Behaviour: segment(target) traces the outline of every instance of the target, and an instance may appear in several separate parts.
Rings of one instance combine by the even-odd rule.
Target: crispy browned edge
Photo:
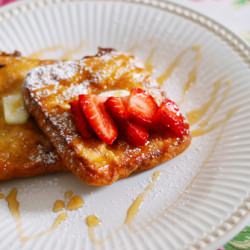
[[[4,51],[0,51],[0,56],[16,57],[21,57],[22,55],[20,51],[14,50],[16,51],[11,52],[13,53],[8,53]]]
[[[20,163],[19,165],[17,161],[14,165],[13,163],[6,166],[4,166],[4,163],[0,165],[0,171],[3,171],[0,175],[0,181],[9,181],[15,179],[27,178],[32,177],[43,175],[51,174],[61,172],[68,172],[68,169],[63,166],[60,160],[60,162],[55,163],[48,166],[41,164],[37,164],[33,166],[28,166],[20,167]],[[7,174],[3,174],[3,172],[4,172],[3,168],[8,168],[7,170]]]
[[[146,170],[152,168],[157,165],[173,158],[184,151],[189,145],[191,141],[191,137],[187,136],[181,143],[175,146],[176,138],[171,141],[171,145],[166,145],[163,150],[150,153],[152,154],[139,154],[139,156],[132,158],[118,166],[116,165],[109,167],[107,172],[99,172],[94,169],[86,160],[79,156],[75,150],[69,145],[64,137],[59,134],[56,128],[51,121],[49,116],[46,116],[38,102],[33,98],[31,97],[31,93],[28,88],[24,88],[24,96],[28,110],[35,118],[39,126],[50,139],[52,143],[57,150],[61,157],[64,163],[75,175],[79,177],[88,184],[98,186],[107,185],[111,184],[117,180],[121,178],[128,177],[131,173]],[[64,150],[59,150],[59,145]],[[72,164],[68,163],[72,162]]]

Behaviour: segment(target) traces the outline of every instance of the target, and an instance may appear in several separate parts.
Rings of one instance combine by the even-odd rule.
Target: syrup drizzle
[[[223,125],[224,124],[233,117],[236,112],[238,108],[232,108],[232,109],[228,111],[224,118],[212,124],[207,126],[208,127],[201,127],[196,129],[191,132],[192,136],[195,137],[201,136],[206,134]]]
[[[56,230],[61,224],[63,222],[67,219],[68,219],[68,214],[65,212],[61,213],[55,218],[55,219],[52,225],[46,230],[36,233],[35,233],[30,236],[24,236],[20,239],[24,242],[26,242],[32,239],[36,239],[49,234]]]
[[[100,223],[101,222],[99,218],[94,215],[91,215],[87,217],[85,221],[88,228],[88,236],[92,243],[97,244],[102,244],[106,241],[115,236],[124,226],[125,225],[129,225],[131,229],[131,224],[134,220],[139,211],[142,206],[145,199],[154,188],[161,175],[161,171],[158,170],[152,173],[149,184],[145,187],[144,191],[137,196],[128,209],[127,212],[125,219],[123,224],[116,229],[109,233],[105,238],[101,239],[97,239],[95,234],[95,230],[94,230]]]
[[[198,68],[201,58],[201,48],[199,45],[195,45],[190,48],[187,48],[183,50],[180,54],[175,57],[175,58],[170,64],[164,71],[159,77],[158,75],[157,82],[160,84],[158,85],[163,85],[164,82],[167,81],[174,71],[178,66],[183,58],[190,50],[194,52],[195,54],[194,61],[194,65],[189,74],[187,82],[184,85],[184,94],[188,91],[195,82],[197,77],[197,72]]]
[[[238,108],[236,108],[229,110],[225,117],[219,121],[209,126],[209,121],[210,121],[226,99],[228,95],[231,83],[228,81],[226,90],[223,93],[222,97],[215,105],[212,112],[208,115],[206,119],[200,122],[204,116],[206,114],[217,99],[218,92],[221,87],[221,80],[217,80],[214,84],[213,90],[209,100],[199,108],[188,113],[188,117],[190,120],[190,124],[194,124],[199,123],[199,128],[191,132],[193,136],[200,136],[210,132],[215,129],[226,124],[230,118],[234,115]],[[5,198],[4,194],[0,193],[0,199],[6,199],[10,211],[16,222],[17,230],[22,241],[26,241],[30,239],[37,238],[53,231],[64,221],[68,218],[68,214],[64,212],[58,215],[49,229],[32,235],[28,237],[23,234],[22,224],[19,205],[17,198],[17,189],[13,188],[10,192],[6,198]],[[196,45],[186,49],[180,53],[157,79],[159,85],[162,85],[171,75],[178,66],[182,59],[190,50],[195,52],[194,62],[194,66],[189,72],[187,81],[184,83],[182,101],[197,79],[197,70],[198,70],[201,58],[201,53],[200,46]],[[128,209],[124,224],[130,224],[134,219],[138,213],[146,197],[153,188],[160,175],[160,171],[157,171],[152,175],[150,183],[146,187],[143,192],[139,194]],[[64,196],[65,200],[69,201],[66,207],[69,210],[74,210],[83,206],[84,202],[80,196],[74,196],[72,191],[67,191]],[[102,242],[105,240],[96,240],[94,233],[94,229],[100,224],[100,219],[94,215],[91,215],[86,218],[86,223],[88,227],[90,239],[94,242]],[[62,47],[57,46],[42,50],[32,54],[31,57],[35,58],[43,56],[46,52],[52,52],[59,49],[65,49]],[[145,63],[145,67],[150,72],[154,71],[152,61],[155,51],[156,50],[152,49]],[[80,47],[75,50],[68,51],[63,54],[64,58],[69,59],[80,50]],[[65,208],[65,201],[57,200],[54,205],[55,210],[59,207],[59,211]],[[215,141],[216,145],[222,136],[218,136]],[[109,235],[106,239],[110,238]],[[64,207],[62,204],[64,201]]]
[[[227,81],[226,84],[226,88],[219,100],[215,105],[213,108],[213,110],[207,117],[207,118],[200,123],[199,126],[203,128],[208,125],[208,124],[220,108],[224,102],[227,98],[231,88],[232,83],[231,81]]]
[[[191,111],[187,113],[188,120],[191,126],[197,123],[207,112],[213,104],[216,101],[219,90],[220,90],[222,81],[220,80],[216,80],[213,85],[213,89],[210,97],[208,101],[200,107],[197,109]]]
[[[86,222],[87,226],[91,228],[98,226],[101,222],[99,218],[95,215],[89,215],[88,217],[87,215]]]
[[[9,210],[14,219],[16,224],[16,228],[20,239],[23,243],[28,241],[32,239],[35,239],[40,237],[51,233],[57,229],[61,224],[63,222],[68,219],[68,215],[67,211],[62,212],[57,215],[52,224],[47,230],[43,230],[40,232],[34,233],[29,236],[26,236],[24,232],[21,216],[20,209],[20,204],[17,198],[18,190],[14,187],[5,198],[6,201],[8,205]],[[65,208],[66,207],[61,205],[65,202],[64,201],[58,200],[54,202],[53,210],[54,212],[58,212]],[[71,200],[71,210],[76,210],[81,207],[79,201],[79,196],[74,195],[73,198],[77,196],[76,203],[73,199],[73,203]]]
[[[99,218],[95,215],[91,215],[87,216],[85,221],[87,226],[88,234],[88,236],[91,242],[95,244],[100,244],[102,243],[109,238],[109,236],[103,240],[97,240],[95,234],[94,228],[98,226],[101,222]]]
[[[151,49],[151,50],[147,58],[146,59],[145,63],[144,64],[147,71],[151,74],[152,74],[154,69],[153,64],[153,59],[155,52],[155,48]]]
[[[61,200],[56,200],[53,207],[53,212],[58,213],[56,212],[62,211],[65,207],[65,202]]]
[[[192,47],[193,52],[195,52],[194,63],[194,65],[190,72],[189,72],[187,81],[186,82],[184,85],[183,94],[184,95],[189,91],[192,86],[196,83],[197,77],[198,68],[199,68],[202,56],[201,55],[201,47],[197,45],[193,46]]]
[[[76,210],[80,208],[84,205],[84,199],[83,201],[82,197],[76,195],[72,197],[69,201],[66,207],[68,211],[69,210],[71,211]]]
[[[20,205],[17,199],[17,189],[15,188],[13,188],[9,193],[5,199],[8,204],[8,206],[9,210],[13,217],[16,223],[16,225],[17,231],[21,240],[23,241],[24,239],[22,227],[21,215],[20,214],[20,209],[19,207]]]
[[[143,226],[143,230],[145,230],[154,223],[158,221],[160,221],[161,218],[172,210],[177,206],[178,206],[180,200],[187,194],[188,190],[192,187],[196,180],[202,172],[207,165],[210,159],[215,152],[220,141],[224,133],[225,128],[230,118],[228,119],[224,119],[221,123],[220,129],[214,141],[214,143],[206,158],[203,162],[198,172],[192,179],[186,187],[185,190],[185,192],[181,193],[173,203],[169,206],[164,209],[164,211],[154,217]],[[227,114],[233,115],[237,110],[237,108],[235,108],[228,112],[230,113]]]
[[[188,116],[191,126],[199,122],[199,128],[191,132],[193,137],[201,136],[210,132],[218,127],[222,127],[222,129],[218,135],[215,140],[215,145],[217,145],[221,138],[224,127],[237,110],[237,108],[233,108],[227,112],[226,116],[222,119],[210,125],[209,123],[216,113],[220,108],[225,100],[226,100],[230,90],[231,81],[226,81],[226,87],[221,97],[216,104],[218,98],[218,94],[221,89],[222,85],[222,80],[220,79],[215,81],[213,85],[213,89],[209,100],[199,108],[189,112]],[[198,69],[200,65],[201,57],[201,50],[200,46],[192,46],[191,48],[187,48],[178,55],[166,69],[157,79],[160,86],[169,78],[181,61],[183,57],[187,54],[190,49],[196,53],[194,59],[194,65],[188,74],[188,78],[183,87],[182,101],[184,101],[185,96],[196,82]],[[151,190],[155,185],[155,181],[159,178],[159,173],[155,173],[150,182],[142,193],[139,194],[129,208],[128,208],[126,217],[124,223],[129,225],[133,221],[140,209],[144,201],[146,196]],[[153,71],[153,66],[152,61],[155,50],[151,50],[151,51],[145,62],[145,66],[148,71],[151,72]],[[94,230],[89,227],[89,236],[90,240],[94,243],[102,243],[112,237],[112,234],[102,240],[97,240],[94,233]],[[212,112],[208,115],[206,119],[202,120],[202,119],[212,107]],[[207,161],[211,157],[212,151],[207,160],[202,164],[205,166]],[[113,233],[117,233],[120,228],[119,228]]]
[[[209,125],[209,123],[227,98],[230,90],[231,85],[231,81],[226,81],[226,87],[222,95],[217,103],[219,91],[221,90],[222,86],[222,79],[217,79],[213,84],[213,89],[209,100],[200,107],[189,112],[187,115],[190,125],[193,125],[199,122],[198,128],[192,131],[192,136],[196,137],[204,135],[216,129],[223,124],[224,121],[231,118],[235,111],[233,110],[228,111],[228,113],[224,118],[219,121]],[[161,75],[157,78],[157,82],[161,85],[170,77],[181,61],[186,54],[191,51],[195,53],[193,65],[192,69],[189,72],[187,81],[184,83],[182,95],[180,103],[184,102],[186,94],[188,93],[197,80],[197,76],[198,70],[200,66],[202,56],[201,53],[201,46],[197,45],[184,49],[180,54],[179,53]],[[148,71],[151,72],[153,71],[153,67],[152,60],[156,49],[152,49],[149,54],[145,62],[145,66]],[[211,111],[207,118],[200,122],[204,117],[212,108],[212,113]]]
[[[234,115],[237,110],[237,108],[233,108],[228,111],[224,118],[221,119],[211,124],[209,124],[212,119],[214,116],[216,114],[227,98],[230,91],[231,86],[232,82],[230,81],[226,81],[226,85],[224,91],[220,96],[220,100],[218,97],[218,94],[222,87],[222,80],[218,80],[214,83],[213,88],[213,90],[210,97],[208,101],[199,108],[189,112],[187,116],[190,124],[191,125],[198,123],[198,128],[194,129],[191,133],[193,137],[196,137],[204,135],[214,130],[223,125],[225,121],[227,121]],[[211,110],[209,114],[205,119],[200,122],[201,118],[202,120],[209,110]]]
[[[134,219],[138,213],[146,197],[152,190],[155,187],[156,183],[160,176],[161,172],[160,171],[156,171],[152,174],[150,183],[147,185],[143,192],[138,195],[129,208],[128,208],[127,213],[124,224],[130,224]]]
[[[68,201],[69,200],[73,197],[74,194],[73,191],[69,190],[70,191],[66,191],[64,194],[64,199]]]

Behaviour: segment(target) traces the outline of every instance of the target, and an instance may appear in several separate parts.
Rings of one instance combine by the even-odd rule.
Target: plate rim
[[[169,0],[91,0],[91,2],[121,3],[126,2],[124,3],[138,4],[159,9],[186,19],[199,25],[215,35],[230,46],[240,57],[246,65],[250,68],[250,45],[234,32],[228,28],[208,16],[190,8],[177,3],[170,2]],[[242,222],[247,219],[248,212],[250,212],[250,190],[248,190],[245,197],[236,210],[225,220],[219,225],[206,233],[206,234],[190,244],[189,248],[193,250],[198,250],[207,248],[216,243],[216,241],[222,240],[226,235],[233,231],[236,226],[241,227]],[[84,2],[88,2],[89,0],[23,0],[8,4],[0,9],[0,22],[14,16],[36,8],[43,7],[52,4]]]

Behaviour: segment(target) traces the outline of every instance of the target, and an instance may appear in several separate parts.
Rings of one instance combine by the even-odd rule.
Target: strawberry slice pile
[[[97,95],[91,94],[80,95],[78,99],[71,102],[71,111],[76,128],[83,138],[86,139],[93,137],[95,135],[101,140],[109,145],[113,144],[118,137],[124,137],[129,144],[136,147],[145,145],[149,139],[151,133],[155,131],[159,134],[168,131],[172,131],[177,137],[182,138],[189,133],[189,127],[175,102],[169,99],[165,99],[159,107],[154,98],[144,90],[140,88],[131,89],[130,95],[125,97],[116,97],[112,96],[108,98],[104,98]]]

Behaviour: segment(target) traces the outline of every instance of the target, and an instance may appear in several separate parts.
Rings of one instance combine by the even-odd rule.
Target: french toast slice
[[[77,131],[72,116],[69,103],[78,98],[79,94],[84,94],[88,93],[97,94],[102,94],[106,91],[115,90],[129,90],[135,87],[145,88],[153,94],[156,100],[161,101],[164,95],[150,75],[140,62],[136,60],[133,56],[125,53],[121,53],[110,49],[99,49],[97,55],[86,57],[83,60],[63,62],[57,64],[39,67],[30,72],[25,81],[23,92],[26,105],[29,112],[33,115],[41,129],[49,138],[53,144],[65,165],[70,170],[88,184],[98,186],[111,184],[120,178],[128,177],[133,172],[145,170],[153,167],[176,156],[185,150],[190,143],[191,139],[189,133],[182,138],[179,138],[172,133],[161,135],[154,134],[144,146],[136,147],[132,146],[122,139],[118,139],[114,144],[108,145],[96,138],[83,139]]]
[[[29,71],[38,66],[54,63],[54,61],[45,61],[32,59],[21,57],[19,53],[8,54],[0,51],[0,181],[24,177],[30,177],[43,174],[61,171],[66,171],[59,157],[48,139],[39,128],[31,117],[23,124],[7,124],[4,117],[3,102],[3,97],[14,95],[21,92],[24,80]]]

